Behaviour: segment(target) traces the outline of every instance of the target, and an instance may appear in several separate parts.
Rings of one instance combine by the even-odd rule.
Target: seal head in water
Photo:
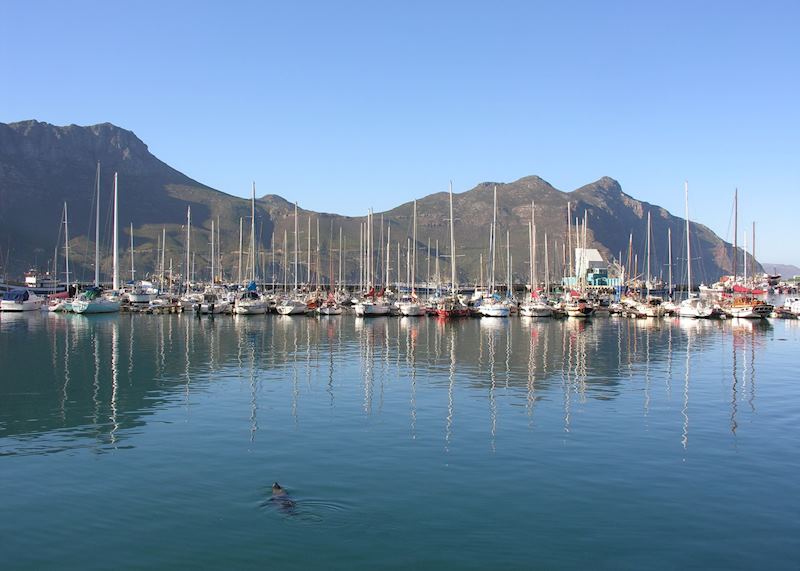
[[[290,514],[294,512],[296,505],[294,500],[292,500],[286,491],[278,482],[274,482],[272,489],[272,496],[271,501],[276,503],[278,509],[283,512]]]

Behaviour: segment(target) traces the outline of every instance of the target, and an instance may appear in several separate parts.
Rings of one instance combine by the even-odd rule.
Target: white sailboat
[[[120,311],[120,300],[118,295],[119,287],[118,246],[118,173],[114,172],[114,181],[113,230],[112,277],[113,291],[111,296],[102,295],[102,290],[99,285],[99,233],[97,229],[99,225],[99,214],[97,218],[96,239],[95,274],[95,286],[84,292],[72,303],[72,311],[79,314],[115,313]],[[99,164],[98,162],[97,181],[97,192],[98,204],[97,209],[99,213]]]
[[[495,185],[493,197],[493,221],[490,230],[490,250],[491,262],[489,296],[480,301],[479,310],[482,317],[508,317],[510,314],[510,308],[500,300],[499,296],[496,291],[495,284],[496,250],[497,208],[497,189]]]
[[[413,208],[413,215],[412,244],[413,248],[410,254],[410,269],[411,295],[409,300],[401,302],[399,306],[400,313],[404,316],[411,317],[422,316],[426,314],[426,310],[417,298],[415,285],[416,281],[417,230],[417,201],[414,199]]]
[[[255,183],[253,183],[251,202],[251,223],[249,264],[251,272],[251,280],[246,290],[239,295],[235,302],[233,311],[238,315],[249,315],[264,314],[267,312],[268,302],[257,292],[256,279],[255,232]]]
[[[586,273],[588,269],[586,257],[588,214],[585,212],[582,232],[582,236],[579,220],[576,217],[576,243],[580,250],[575,252],[578,257],[576,261],[576,279],[579,290],[582,292]],[[580,318],[590,318],[595,314],[596,308],[593,303],[584,297],[579,293],[577,297],[573,297],[570,292],[570,297],[564,307],[566,312],[569,317]]]
[[[529,241],[530,263],[530,297],[520,308],[520,315],[524,317],[531,317],[544,318],[552,316],[552,307],[538,296],[537,289],[538,281],[536,271],[536,237],[535,214],[535,202],[532,201],[531,221],[529,223]]]
[[[285,298],[276,304],[276,311],[281,315],[287,316],[290,315],[304,315],[308,308],[306,300],[301,297],[299,290],[298,275],[299,277],[299,251],[298,247],[299,243],[298,208],[297,203],[295,203],[294,224],[294,288],[292,297]]]
[[[68,213],[67,202],[64,203],[63,218],[65,243],[64,247],[65,251],[65,282],[68,290],[62,294],[51,296],[47,308],[48,311],[55,312],[67,312],[72,310],[71,306],[72,300],[68,298],[69,294],[70,275],[69,260],[69,242],[68,219]]]
[[[682,318],[690,318],[692,319],[712,317],[715,309],[698,295],[692,292],[691,255],[690,224],[688,201],[688,182],[685,182],[685,202],[686,224],[687,258],[687,287],[688,297],[679,304],[678,311],[678,315]]]
[[[367,222],[364,237],[364,259],[365,263],[364,267],[365,287],[368,291],[365,297],[357,302],[354,307],[356,317],[377,317],[390,315],[391,307],[389,303],[375,291],[374,264],[374,251],[373,243],[374,239],[373,232],[372,210],[370,209],[367,215]]]

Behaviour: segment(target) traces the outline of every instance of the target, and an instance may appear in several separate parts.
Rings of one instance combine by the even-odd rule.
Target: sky
[[[274,193],[314,210],[362,216],[370,206],[378,211],[446,188],[450,179],[459,193],[485,181],[510,182],[534,173],[565,192],[609,175],[619,181],[627,194],[684,215],[683,182],[689,181],[691,217],[731,241],[733,189],[739,188],[740,231],[757,222],[757,257],[764,262],[800,264],[800,249],[795,234],[800,186],[800,2],[675,1],[369,2],[35,2],[11,0],[0,3],[0,123],[34,119],[59,125],[110,122],[133,131],[162,160],[200,182],[232,194],[246,196],[254,180],[258,195]]]

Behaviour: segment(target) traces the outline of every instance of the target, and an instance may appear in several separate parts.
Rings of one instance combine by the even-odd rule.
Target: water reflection
[[[683,373],[679,418],[672,421],[684,451],[689,447],[691,382],[696,361],[707,362],[723,345],[730,368],[729,429],[734,436],[742,430],[742,414],[756,414],[758,359],[775,329],[769,323],[615,319],[546,321],[530,319],[467,320],[448,322],[434,319],[269,317],[265,318],[121,315],[109,316],[45,315],[5,317],[0,322],[0,350],[7,372],[0,383],[0,454],[38,453],[86,447],[101,451],[128,442],[152,415],[179,403],[189,421],[197,395],[223,390],[233,379],[245,395],[238,414],[252,444],[263,426],[263,390],[270,390],[269,410],[287,413],[296,428],[315,419],[322,402],[329,411],[353,411],[354,396],[358,401],[358,413],[366,418],[401,417],[411,440],[417,439],[422,411],[428,423],[435,419],[445,452],[451,452],[458,434],[479,428],[495,453],[501,430],[513,430],[516,410],[524,411],[526,426],[531,430],[553,425],[549,414],[558,410],[558,428],[567,434],[576,430],[576,413],[591,411],[627,395],[635,395],[642,424],[672,401],[673,379]],[[797,337],[793,323],[781,330]]]

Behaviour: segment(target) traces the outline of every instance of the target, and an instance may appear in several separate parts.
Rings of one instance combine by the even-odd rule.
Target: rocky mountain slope
[[[250,202],[205,186],[157,159],[134,133],[107,123],[85,127],[72,125],[61,127],[35,121],[0,124],[0,258],[0,274],[16,275],[35,264],[44,270],[54,254],[64,200],[69,205],[71,260],[78,279],[89,279],[93,272],[93,231],[95,171],[98,160],[101,166],[101,212],[102,271],[107,275],[110,270],[111,198],[113,172],[119,172],[122,276],[129,278],[129,224],[133,224],[135,260],[138,278],[153,271],[162,228],[166,229],[167,260],[172,259],[175,272],[182,273],[184,262],[186,206],[191,204],[196,276],[208,276],[211,221],[219,222],[225,277],[237,275],[239,218],[249,218]],[[528,224],[534,199],[539,250],[538,273],[544,272],[543,245],[546,232],[553,276],[561,276],[566,237],[568,200],[575,216],[588,215],[588,241],[609,259],[620,257],[627,263],[629,234],[634,236],[633,252],[643,272],[645,257],[646,217],[651,212],[653,232],[651,273],[667,277],[667,228],[671,228],[675,281],[685,280],[685,221],[656,206],[641,202],[624,193],[616,180],[606,177],[571,192],[560,191],[535,175],[509,183],[487,182],[454,196],[459,281],[475,282],[480,274],[480,254],[487,263],[494,186],[498,194],[498,281],[505,280],[506,235],[508,231],[514,279],[525,282],[528,272]],[[308,217],[312,219],[312,248],[316,248],[317,222],[321,237],[321,273],[339,272],[336,252],[328,263],[329,238],[333,235],[332,249],[337,249],[340,226],[347,240],[345,268],[351,280],[357,279],[359,230],[366,217],[347,217],[300,208],[301,281],[305,281]],[[277,280],[281,280],[284,259],[292,266],[294,246],[294,204],[279,196],[267,193],[257,200],[257,233],[263,273],[271,280],[271,250],[274,231]],[[418,199],[418,274],[426,278],[428,240],[434,252],[431,271],[435,268],[435,244],[438,239],[441,274],[449,275],[448,193],[440,192]],[[731,247],[703,225],[693,224],[692,243],[696,280],[712,281],[731,268]],[[394,275],[399,241],[401,251],[401,273],[405,274],[405,248],[411,232],[411,202],[375,216],[375,243],[378,248],[381,215],[391,229],[392,249],[390,266]],[[284,253],[284,235],[288,236],[288,252]]]

